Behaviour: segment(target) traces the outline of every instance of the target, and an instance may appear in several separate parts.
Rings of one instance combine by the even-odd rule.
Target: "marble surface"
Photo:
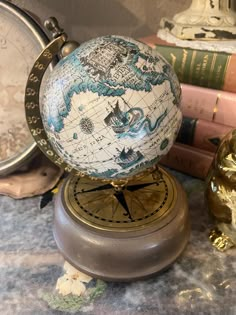
[[[229,250],[226,254],[218,252],[210,245],[207,236],[211,223],[204,202],[204,182],[178,173],[175,173],[187,192],[190,210],[192,232],[188,246],[179,260],[166,271],[148,280],[129,283],[109,283],[93,280],[87,285],[87,292],[82,298],[71,294],[66,296],[60,295],[56,289],[57,279],[64,274],[63,268],[64,260],[58,251],[52,235],[53,203],[49,203],[45,208],[39,209],[40,197],[21,200],[15,200],[4,196],[0,196],[0,210],[1,214],[0,231],[0,314],[7,315],[46,315],[59,314],[116,315],[138,315],[145,314],[152,315],[179,314],[183,315],[196,314],[232,315],[236,314],[236,270],[235,249]]]

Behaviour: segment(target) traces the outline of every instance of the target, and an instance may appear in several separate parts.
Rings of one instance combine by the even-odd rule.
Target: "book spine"
[[[218,146],[220,142],[224,135],[228,133],[232,129],[231,127],[206,121],[207,120],[196,119],[198,118],[183,117],[182,123],[176,141],[184,144],[196,147],[200,149],[212,152],[216,152]]]
[[[228,65],[226,70],[225,68],[225,75],[224,84],[222,88],[222,90],[236,93],[236,86],[235,82],[236,78],[236,56],[234,55],[232,55],[229,60]]]
[[[236,54],[231,54],[223,52],[219,52],[194,49],[186,47],[179,47],[162,40],[156,36],[152,35],[141,39],[140,40],[159,52],[173,67],[180,81],[180,82],[200,86],[236,93],[236,87],[235,80],[236,78]]]
[[[167,61],[171,64],[175,71],[180,81],[180,82],[187,83],[194,85],[223,90],[225,80],[226,72],[231,56],[230,54],[221,52],[215,52],[203,50],[199,50],[174,46],[156,45],[157,51],[165,57]]]
[[[214,157],[213,153],[186,145],[177,143],[175,143],[167,154],[161,159],[160,164],[169,167],[187,174],[198,178],[205,179],[208,173],[210,167],[212,163]]]
[[[184,116],[201,119],[228,126],[235,127],[236,125],[236,94],[224,91],[217,90],[194,86],[186,84],[181,84],[182,90],[181,110],[182,110]]]

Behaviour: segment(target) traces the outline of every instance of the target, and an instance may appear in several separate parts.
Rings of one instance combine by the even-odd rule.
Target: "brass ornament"
[[[37,58],[29,74],[25,91],[25,109],[26,117],[29,129],[36,143],[42,152],[54,163],[61,168],[68,172],[73,171],[72,167],[65,162],[63,160],[54,150],[49,141],[43,125],[40,110],[40,89],[44,74],[49,66],[60,53],[64,57],[75,49],[79,44],[74,41],[68,41],[66,33],[59,26],[57,21],[53,16],[45,22],[45,25],[52,34],[54,39],[49,43]]]
[[[225,251],[231,247],[236,245],[236,130],[234,129],[223,138],[217,152],[207,179],[206,200],[210,211],[217,223],[217,227],[211,231],[209,237],[214,247],[221,251]]]
[[[25,93],[25,109],[27,122],[31,133],[36,143],[42,152],[53,162],[60,167],[64,168],[67,171],[71,171],[71,167],[64,162],[57,154],[52,147],[49,141],[46,133],[44,129],[42,120],[40,112],[39,97],[40,93],[40,88],[43,77],[49,65],[53,60],[56,56],[65,42],[66,42],[67,36],[63,33],[51,42],[50,42],[39,56],[34,64],[27,81]]]

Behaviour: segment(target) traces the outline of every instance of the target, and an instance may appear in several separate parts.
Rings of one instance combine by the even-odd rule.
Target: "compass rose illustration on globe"
[[[37,59],[30,73],[26,88],[25,106],[27,119],[33,137],[44,154],[58,165],[72,173],[65,180],[55,201],[54,237],[59,248],[68,261],[81,270],[93,276],[110,280],[138,279],[155,273],[172,263],[184,249],[189,235],[189,229],[186,197],[181,187],[171,175],[157,165],[162,156],[168,152],[174,142],[181,124],[182,116],[180,109],[181,91],[178,79],[172,68],[160,54],[141,42],[122,36],[105,36],[93,39],[78,46],[73,42],[67,41],[67,37],[54,18],[48,20],[47,27],[52,31],[54,38]],[[40,87],[44,73],[54,56],[59,53],[63,56],[48,76],[39,103]]]

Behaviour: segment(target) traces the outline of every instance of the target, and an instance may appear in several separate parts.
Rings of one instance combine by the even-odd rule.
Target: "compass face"
[[[137,230],[144,229],[147,225],[151,225],[158,219],[166,214],[171,208],[176,198],[175,186],[170,176],[166,172],[159,173],[156,180],[153,175],[149,175],[138,180],[129,182],[123,189],[117,190],[110,184],[93,181],[89,179],[81,178],[74,176],[69,178],[64,187],[63,196],[64,206],[66,210],[73,218],[91,226],[104,230],[113,230],[126,232],[130,230]]]

